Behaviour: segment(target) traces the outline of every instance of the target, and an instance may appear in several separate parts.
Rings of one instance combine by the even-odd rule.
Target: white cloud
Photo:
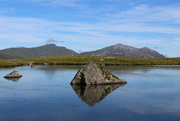
[[[175,41],[180,41],[180,38],[174,38]]]
[[[144,4],[145,5],[141,5],[135,6],[127,10],[122,11],[118,12],[119,11],[115,12],[115,11],[111,14],[106,14],[106,16],[112,19],[115,19],[115,21],[120,22],[138,23],[150,22],[164,22],[180,23],[180,4],[176,4],[167,6],[151,6]],[[169,23],[165,23],[167,24]]]
[[[65,41],[63,44],[66,44],[66,41],[70,43],[75,42],[79,43],[76,50],[83,43],[88,47],[82,47],[89,50],[91,49],[104,47],[111,44],[121,43],[136,46],[152,45],[154,47],[158,46],[154,44],[166,43],[167,39],[166,38],[168,35],[168,39],[173,41],[174,43],[178,43],[178,40],[180,32],[179,24],[180,22],[180,4],[172,4],[167,6],[149,5],[142,3],[141,0],[136,3],[130,5],[125,9],[114,9],[111,1],[107,2],[111,5],[108,6],[106,2],[101,6],[90,5],[86,5],[86,2],[82,2],[82,0],[31,0],[29,1],[17,0],[25,3],[29,3],[38,4],[38,7],[45,5],[54,6],[61,6],[59,7],[55,7],[54,11],[58,10],[63,7],[64,14],[63,12],[62,16],[66,17],[66,10],[70,10],[64,8],[69,7],[75,7],[79,9],[73,13],[72,19],[70,14],[65,20],[54,16],[54,14],[52,15],[55,20],[53,20],[47,16],[42,19],[33,17],[16,17],[0,16],[0,40],[6,39],[8,42],[13,40],[24,43],[31,42],[43,42],[48,39],[52,38],[56,40]],[[152,34],[160,35],[160,37],[151,37],[151,33]],[[85,8],[82,12],[78,7]],[[88,45],[92,45],[94,44],[97,46],[87,46]],[[113,4],[118,1],[114,0]],[[131,32],[131,36],[127,35]],[[93,2],[92,0],[87,2]],[[52,9],[49,6],[48,9]],[[131,2],[132,3],[132,0],[128,0]],[[103,8],[106,6],[108,8]],[[65,21],[69,19],[69,21]],[[169,44],[173,44],[172,42]],[[69,44],[69,46],[73,46]]]
[[[148,43],[148,42],[152,43],[157,41],[157,39],[151,39],[136,37],[137,38],[132,37],[128,37],[124,35],[118,34],[120,35],[111,35],[111,33],[116,32],[120,33],[123,32],[139,32],[141,33],[146,32],[167,33],[171,34],[180,33],[180,30],[176,29],[177,28],[160,27],[156,27],[140,24],[139,23],[135,24],[129,24],[125,23],[121,24],[113,23],[99,23],[93,24],[89,23],[69,22],[64,22],[50,21],[42,19],[32,18],[8,17],[7,17],[1,16],[0,28],[0,32],[5,36],[13,37],[13,39],[18,38],[19,40],[23,41],[23,39],[22,38],[25,38],[24,41],[31,40],[39,40],[39,41],[43,39],[47,40],[49,38],[53,38],[57,40],[61,39],[62,41],[66,40],[71,41],[94,41],[96,44],[98,40],[101,43],[107,41],[124,41],[128,41],[132,43]],[[20,34],[22,37],[21,40],[20,38]],[[27,39],[28,37],[32,39]]]
[[[0,38],[2,39],[3,38],[7,38],[8,36],[9,35],[0,34]]]
[[[25,34],[15,34],[11,36],[14,38],[13,40],[17,42],[31,43],[35,43],[39,41],[44,41],[44,39],[36,37],[36,36]],[[12,38],[8,38],[11,39],[12,40]]]

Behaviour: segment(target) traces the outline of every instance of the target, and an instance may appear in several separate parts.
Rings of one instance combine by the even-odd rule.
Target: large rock
[[[21,78],[22,76],[19,72],[15,70],[16,71],[14,71],[9,74],[3,77],[6,78]]]
[[[78,71],[76,75],[71,82],[71,85],[77,84],[82,85],[86,85],[93,84],[91,85],[100,84],[123,84],[127,83],[126,81],[117,77],[111,73],[106,70],[106,69],[101,66],[97,66],[94,62],[90,62],[90,63],[84,66]]]

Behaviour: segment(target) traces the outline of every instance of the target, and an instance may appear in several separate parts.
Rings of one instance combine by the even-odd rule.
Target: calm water
[[[10,69],[0,69],[0,121],[180,121],[180,66],[170,67],[164,67],[166,66],[158,67],[106,67],[117,76],[124,79],[128,82],[126,85],[116,85],[94,86],[89,86],[83,87],[75,86],[71,87],[70,82],[80,67],[64,66],[44,67],[46,66],[37,66],[33,68],[27,67],[21,67]],[[18,70],[23,76],[20,80],[7,80],[2,77],[14,70]]]

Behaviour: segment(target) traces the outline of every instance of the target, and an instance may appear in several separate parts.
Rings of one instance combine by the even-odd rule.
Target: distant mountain
[[[0,59],[18,59],[21,58],[13,55],[12,55],[4,53],[1,53],[0,51]]]
[[[58,56],[65,56],[78,54],[75,51],[68,49],[64,47],[60,47],[55,45],[56,44],[50,44],[46,45],[37,47],[29,48],[22,47],[16,48],[11,48],[0,50],[0,59],[13,59],[22,57],[23,58],[30,58],[39,57]],[[146,47],[142,48],[137,48],[130,46],[121,44],[117,44],[115,45],[114,45],[107,47],[94,51],[80,53],[80,55],[107,55],[114,56],[131,57],[150,58],[164,58],[166,57],[153,50]]]
[[[121,44],[117,44],[115,45],[114,45],[107,47],[94,51],[79,53],[82,55],[106,55],[115,56],[130,57],[148,58],[164,58],[166,57],[153,50],[146,47],[142,48],[136,48],[134,47]]]
[[[54,56],[62,56],[71,55],[78,54],[75,51],[68,49],[64,47],[60,47],[55,45],[56,44],[50,44],[46,45],[37,47],[29,48],[22,47],[18,48],[11,48],[0,50],[0,52],[9,54],[20,57],[25,58],[43,57]]]

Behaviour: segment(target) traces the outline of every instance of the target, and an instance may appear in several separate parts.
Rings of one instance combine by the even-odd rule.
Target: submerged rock
[[[77,73],[71,82],[71,85],[77,84],[78,85],[86,85],[93,84],[91,85],[100,84],[123,84],[127,83],[126,81],[117,77],[111,73],[107,71],[104,67],[96,65],[94,62],[90,62],[90,63],[82,67]]]
[[[16,71],[14,71],[9,74],[3,77],[6,78],[21,78],[22,76],[19,72],[15,70]]]
[[[120,87],[126,85],[124,84],[111,84],[109,85],[83,85],[85,86],[81,85],[72,85],[72,87],[78,96],[85,102],[90,106],[92,107],[93,106],[97,103],[101,101],[103,99],[109,94],[116,89]]]

